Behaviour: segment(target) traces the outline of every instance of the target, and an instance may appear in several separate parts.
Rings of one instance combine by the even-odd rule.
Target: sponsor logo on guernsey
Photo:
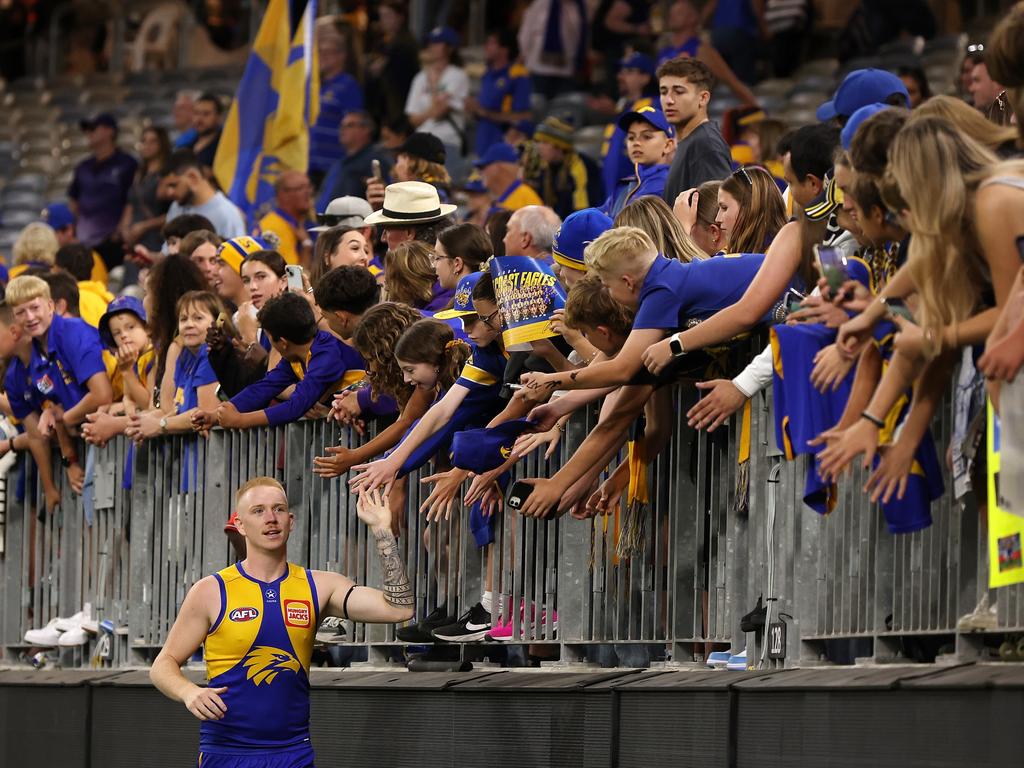
[[[271,589],[267,589],[265,592],[265,597],[268,602],[277,602],[277,594],[275,590]]]
[[[234,622],[246,622],[258,618],[260,612],[254,607],[240,607],[240,608],[233,609],[229,615],[229,619]]]
[[[309,628],[312,624],[312,612],[310,602],[301,600],[286,600],[284,603],[284,613],[286,626],[301,628]]]

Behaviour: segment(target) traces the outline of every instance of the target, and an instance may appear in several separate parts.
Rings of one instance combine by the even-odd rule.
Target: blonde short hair
[[[627,274],[644,272],[657,257],[657,249],[652,239],[642,230],[636,227],[624,226],[611,229],[605,232],[587,246],[584,252],[584,259],[588,268],[600,274]]]
[[[51,292],[47,282],[39,277],[31,275],[25,275],[14,278],[8,285],[5,294],[5,300],[8,305],[14,307],[38,298],[51,300]]]
[[[285,490],[282,484],[274,478],[267,476],[260,476],[249,479],[236,491],[235,498],[235,508],[237,510],[244,495],[250,490],[257,487],[270,487],[278,489],[286,496]]]
[[[37,262],[53,265],[59,245],[55,232],[49,225],[39,222],[34,222],[27,225],[19,235],[12,248],[14,265]]]

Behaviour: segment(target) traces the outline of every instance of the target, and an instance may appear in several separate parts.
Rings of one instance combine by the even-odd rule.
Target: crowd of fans
[[[387,0],[377,8],[381,37],[364,55],[359,24],[319,26],[323,108],[311,135],[310,171],[281,174],[272,207],[248,223],[210,175],[224,106],[215,95],[181,93],[179,135],[147,128],[136,159],[117,148],[117,122],[104,113],[83,124],[92,154],[76,170],[66,204],[54,204],[16,242],[0,315],[0,355],[5,363],[3,408],[14,424],[0,452],[31,451],[48,508],[59,502],[50,454],[56,445],[72,488],[81,493],[90,481],[79,449],[125,435],[136,443],[168,434],[271,425],[327,416],[355,426],[381,419],[375,438],[357,448],[325,446],[311,471],[389,494],[397,531],[405,515],[405,476],[433,460],[432,491],[422,509],[430,520],[448,516],[461,498],[475,542],[489,554],[511,467],[538,447],[552,453],[572,412],[602,399],[600,420],[571,458],[549,477],[530,479],[519,512],[528,516],[608,514],[628,489],[632,465],[651,463],[667,443],[674,421],[669,383],[695,379],[702,396],[686,417],[692,430],[715,430],[760,390],[772,385],[778,440],[789,456],[814,454],[804,500],[823,514],[836,505],[835,480],[856,460],[872,469],[866,488],[896,534],[930,525],[929,502],[943,492],[941,464],[928,427],[959,365],[956,433],[950,450],[956,494],[978,489],[982,452],[964,449],[987,385],[993,404],[1024,362],[1024,277],[1020,266],[1024,216],[1024,135],[1011,119],[1024,108],[1024,3],[1013,7],[984,44],[967,49],[957,95],[933,95],[919,71],[851,70],[809,126],[787,126],[760,113],[748,84],[756,75],[756,42],[772,41],[772,66],[791,72],[790,42],[806,21],[802,3],[768,3],[775,15],[746,16],[747,3],[708,3],[703,16],[715,24],[709,40],[690,0],[670,4],[663,47],[651,35],[647,2],[607,1],[589,26],[581,3],[535,0],[523,10],[517,39],[505,29],[488,35],[480,93],[471,97],[454,29],[435,28],[418,52],[403,3]],[[604,71],[617,90],[601,159],[576,152],[572,124],[554,115],[532,125],[531,92],[552,96],[572,89],[586,55],[586,30],[601,41]],[[489,259],[525,256],[555,275],[567,294],[564,307],[547,318],[552,334],[525,347],[506,345],[507,318]],[[512,624],[495,622],[494,584],[486,584],[479,602],[457,617],[444,604],[398,634],[408,641],[512,639]],[[733,378],[704,380],[714,348],[769,323],[771,345]],[[716,81],[728,86],[746,108],[725,133],[707,114]],[[601,479],[641,416],[626,462]],[[484,455],[488,440],[509,448],[492,461]]]

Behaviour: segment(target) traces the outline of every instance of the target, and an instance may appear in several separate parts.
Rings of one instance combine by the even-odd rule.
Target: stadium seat
[[[32,222],[39,220],[39,209],[33,210],[10,210],[5,208],[0,214],[0,225],[6,228],[21,228]]]

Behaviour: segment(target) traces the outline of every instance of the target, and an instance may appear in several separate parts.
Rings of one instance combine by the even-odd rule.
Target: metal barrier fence
[[[692,385],[680,384],[672,393],[675,424],[670,442],[649,473],[650,504],[638,555],[615,554],[622,518],[527,520],[507,510],[499,518],[491,558],[476,548],[461,506],[447,522],[427,523],[418,510],[430,490],[410,475],[401,543],[415,589],[420,618],[442,603],[455,615],[479,600],[485,586],[493,587],[496,614],[511,620],[518,644],[557,646],[562,664],[584,661],[637,666],[660,660],[685,663],[701,659],[711,645],[748,650],[749,661],[767,666],[794,666],[841,658],[927,658],[945,643],[961,657],[976,658],[993,635],[1024,632],[1024,590],[1016,587],[998,590],[999,629],[992,635],[957,635],[957,618],[973,609],[985,585],[986,548],[976,506],[954,502],[949,493],[932,507],[934,525],[916,534],[890,535],[879,511],[860,491],[863,479],[857,471],[842,484],[839,508],[824,518],[802,505],[805,460],[786,462],[774,447],[770,392],[753,398],[750,416],[749,490],[738,498],[739,417],[711,435],[687,429],[685,413],[697,397]],[[95,616],[115,624],[109,653],[96,657],[94,644],[65,654],[64,664],[122,666],[148,662],[155,656],[191,583],[231,562],[232,552],[223,531],[237,487],[251,475],[271,475],[284,482],[297,523],[288,548],[292,561],[348,574],[360,583],[379,584],[379,566],[344,479],[323,480],[311,472],[312,461],[328,445],[356,445],[361,438],[327,421],[305,421],[284,427],[242,431],[214,431],[207,440],[188,435],[154,440],[135,450],[131,489],[122,486],[128,444],[121,438],[94,450],[93,518],[65,484],[57,512],[39,515],[38,491],[14,501],[19,468],[9,474],[4,554],[0,564],[0,643],[8,660],[27,650],[23,633],[91,603]],[[760,595],[768,602],[770,622],[786,616],[785,659],[765,659],[763,637],[740,632],[740,617],[754,607]],[[571,419],[556,457],[530,456],[517,467],[519,476],[549,476],[577,449],[597,417],[589,411]],[[370,661],[384,662],[398,643],[390,625],[350,625],[347,644],[367,647]],[[950,418],[945,412],[936,422],[936,445],[944,449]],[[757,345],[749,342],[738,354],[747,360]]]

